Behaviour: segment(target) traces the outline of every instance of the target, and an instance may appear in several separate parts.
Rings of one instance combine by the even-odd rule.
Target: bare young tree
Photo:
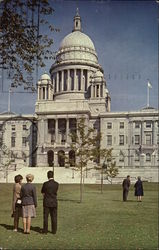
[[[101,135],[102,134],[98,133],[94,136],[94,129],[88,126],[87,121],[84,117],[81,117],[77,122],[77,130],[71,133],[70,135],[72,142],[70,145],[71,149],[75,154],[76,159],[75,166],[73,166],[73,169],[79,171],[80,173],[80,202],[82,202],[83,196],[83,188],[84,182],[83,184],[84,173],[89,170],[94,169],[94,166],[90,167],[88,167],[88,162],[91,161],[93,166],[93,162],[98,160],[99,155],[100,151],[99,144],[101,139]],[[69,164],[72,165],[74,164]]]

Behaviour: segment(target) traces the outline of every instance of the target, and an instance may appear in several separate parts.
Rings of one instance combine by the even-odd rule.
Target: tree
[[[10,166],[13,161],[14,163],[15,156],[13,151],[8,149],[4,144],[1,148],[1,156],[0,154],[1,160],[0,164],[1,170],[2,171],[5,173],[6,183],[8,182],[8,176],[9,166]]]
[[[110,161],[109,163],[108,161],[106,172],[107,177],[108,181],[110,177],[110,179],[111,185],[112,183],[112,179],[116,177],[118,175],[119,171],[117,165],[116,167],[116,162],[114,161],[115,162]]]
[[[0,3],[0,66],[1,68],[13,71],[12,81],[12,86],[16,87],[19,85],[24,85],[24,87],[29,87],[30,82],[27,81],[27,76],[32,74],[39,67],[45,67],[44,59],[51,59],[54,54],[49,48],[53,43],[53,39],[48,38],[47,34],[40,34],[40,25],[42,25],[42,29],[45,30],[48,29],[43,27],[45,24],[51,32],[60,30],[55,28],[46,20],[46,16],[53,14],[54,10],[50,5],[49,0],[2,0]]]
[[[103,185],[104,175],[106,180],[107,179],[112,185],[112,178],[116,177],[118,173],[118,166],[117,168],[116,163],[113,159],[112,152],[113,148],[109,149],[102,149],[98,148],[97,147],[96,152],[97,150],[96,155],[99,155],[100,157],[100,161],[96,167],[95,168],[95,169],[100,171],[101,179],[101,193],[103,193]],[[110,177],[110,181],[109,179]]]
[[[97,151],[101,138],[101,134],[99,133],[98,132],[95,136],[94,133],[94,129],[88,126],[85,118],[83,117],[77,121],[77,129],[71,133],[70,132],[70,137],[72,141],[70,145],[72,151],[75,152],[76,161],[75,166],[71,165],[75,165],[70,160],[69,162],[73,169],[79,171],[80,171],[80,202],[82,202],[83,194],[83,182],[84,174],[85,172],[90,170],[95,167],[88,167],[88,163],[89,161],[94,162],[92,161],[97,161],[98,156],[95,152],[100,152],[100,150]]]

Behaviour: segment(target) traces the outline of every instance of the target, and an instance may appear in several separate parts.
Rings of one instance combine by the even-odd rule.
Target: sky
[[[61,30],[60,32],[48,33],[54,41],[52,48],[53,51],[58,51],[61,40],[68,34],[72,32],[73,24],[73,19],[75,15],[77,6],[82,20],[82,31],[89,36],[93,42],[98,56],[98,60],[103,69],[107,85],[111,98],[111,112],[132,111],[140,110],[147,106],[147,82],[150,81],[152,86],[150,90],[150,107],[158,108],[158,4],[154,0],[148,1],[127,1],[129,0],[121,1],[103,0],[93,1],[76,1],[52,0],[51,4],[55,11],[48,21]],[[11,95],[11,111],[17,113],[34,113],[36,98],[36,93],[16,93],[19,89],[13,89]],[[8,111],[8,91],[10,80],[4,75],[3,83],[6,93],[0,91],[0,112]],[[46,71],[49,75],[49,70],[54,61],[45,61],[46,67],[38,70],[38,79]],[[2,74],[0,74],[0,85],[2,84]],[[41,27],[40,32],[48,32]]]

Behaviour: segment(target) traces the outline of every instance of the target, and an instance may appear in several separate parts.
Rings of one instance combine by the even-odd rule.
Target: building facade
[[[50,69],[50,74],[43,74],[37,84],[37,100],[35,106],[35,114],[30,116],[24,116],[20,118],[13,114],[0,114],[0,142],[1,148],[4,144],[15,152],[14,156],[16,163],[25,166],[31,166],[44,167],[48,166],[65,167],[64,155],[71,159],[75,158],[75,154],[70,147],[71,139],[69,135],[71,131],[76,131],[78,119],[82,116],[86,119],[88,126],[93,127],[95,132],[101,132],[102,136],[101,144],[101,148],[113,148],[113,156],[117,165],[121,170],[127,168],[157,168],[159,161],[158,153],[159,135],[159,131],[158,110],[149,107],[136,112],[111,112],[111,100],[104,75],[104,71],[99,63],[96,51],[93,42],[87,35],[82,32],[81,18],[77,10],[76,16],[74,18],[73,31],[62,40],[57,53],[55,62]],[[3,157],[1,152],[1,164]]]

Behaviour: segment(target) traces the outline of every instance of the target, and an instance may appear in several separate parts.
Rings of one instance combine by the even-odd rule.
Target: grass
[[[139,249],[153,250],[158,248],[158,184],[150,183],[144,183],[144,195],[142,203],[136,202],[136,198],[134,195],[133,184],[129,193],[129,201],[124,203],[122,200],[122,194],[121,185],[104,185],[103,195],[100,192],[100,185],[85,185],[84,190],[83,203],[79,203],[79,185],[60,185],[58,196],[58,230],[56,236],[49,233],[46,235],[41,234],[40,231],[42,229],[43,219],[42,205],[41,184],[36,184],[38,198],[37,217],[32,220],[31,235],[24,235],[22,232],[22,223],[20,220],[20,232],[13,232],[13,219],[11,216],[12,184],[0,184],[1,195],[0,196],[0,248],[5,249],[35,249],[64,249],[104,249],[108,250],[113,249],[117,250],[132,249],[132,250]],[[49,222],[49,230],[50,228],[50,220]]]

